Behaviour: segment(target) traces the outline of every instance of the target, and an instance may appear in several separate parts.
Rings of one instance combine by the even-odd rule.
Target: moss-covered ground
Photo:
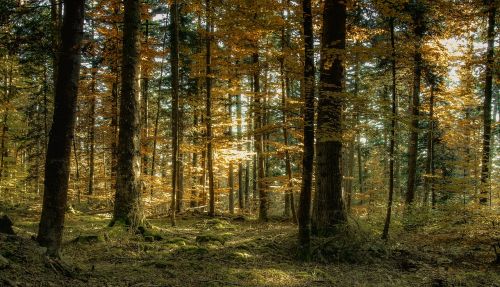
[[[212,219],[202,214],[187,213],[178,217],[176,228],[171,226],[168,219],[148,219],[151,226],[144,234],[133,234],[122,226],[108,227],[110,215],[105,213],[92,215],[67,213],[63,253],[63,261],[71,272],[67,273],[62,272],[44,259],[43,251],[30,237],[36,233],[38,213],[25,208],[3,210],[12,217],[18,237],[0,235],[0,253],[5,262],[0,262],[0,286],[333,286],[500,286],[499,266],[491,263],[494,258],[487,246],[464,247],[458,251],[449,243],[430,245],[423,234],[420,242],[417,234],[397,242],[382,243],[366,232],[359,230],[340,238],[318,239],[313,242],[313,261],[305,263],[296,259],[296,239],[297,227],[289,221],[272,220],[268,223],[261,223],[252,218],[222,216]]]

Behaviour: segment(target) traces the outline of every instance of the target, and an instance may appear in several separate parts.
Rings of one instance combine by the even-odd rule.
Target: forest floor
[[[428,233],[414,232],[411,236],[386,244],[368,233],[359,231],[342,238],[316,239],[313,243],[314,262],[303,263],[296,259],[296,241],[297,227],[291,223],[277,219],[263,224],[251,218],[223,216],[211,219],[202,214],[188,213],[178,216],[177,227],[171,227],[168,219],[149,219],[151,226],[145,234],[132,234],[123,227],[108,227],[110,214],[102,213],[90,215],[77,212],[67,214],[63,252],[64,268],[50,262],[42,255],[44,251],[30,238],[35,234],[39,217],[38,212],[27,207],[6,207],[0,205],[0,211],[9,215],[14,221],[16,236],[0,235],[0,286],[219,286],[500,286],[500,269],[498,264],[491,263],[495,258],[492,248],[481,244],[468,245],[463,236],[451,237],[436,233],[431,241]]]

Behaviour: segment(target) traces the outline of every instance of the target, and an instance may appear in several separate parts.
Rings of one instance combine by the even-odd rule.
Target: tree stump
[[[7,215],[3,215],[0,219],[0,233],[8,234],[11,235],[15,235],[15,233],[12,227],[13,226],[13,222],[12,221]]]

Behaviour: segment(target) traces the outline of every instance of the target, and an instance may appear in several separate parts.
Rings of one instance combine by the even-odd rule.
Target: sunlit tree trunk
[[[488,190],[489,192],[488,184],[490,173],[489,166],[490,168],[490,158],[491,122],[491,111],[493,79],[494,59],[495,24],[496,5],[494,0],[488,0],[486,2],[488,10],[487,49],[485,73],[484,98],[483,111],[483,139],[482,150],[481,173],[481,191],[480,202],[485,205],[488,201]]]
[[[140,162],[140,86],[139,82],[140,70],[140,1],[136,0],[126,0],[124,3],[124,21],[121,80],[122,85],[120,101],[120,109],[118,143],[118,159],[116,181],[116,185],[115,204],[112,223],[120,222],[130,226],[134,229],[142,225],[144,220],[142,211],[140,181],[140,171],[141,167]]]
[[[67,1],[64,7],[64,19],[61,28],[61,42],[60,46],[56,82],[53,122],[49,138],[45,167],[45,187],[42,210],[37,239],[41,246],[47,247],[47,255],[58,258],[61,244],[67,200],[71,145],[71,141],[73,137],[76,114],[76,108],[80,63],[80,52],[83,33],[84,0]]]

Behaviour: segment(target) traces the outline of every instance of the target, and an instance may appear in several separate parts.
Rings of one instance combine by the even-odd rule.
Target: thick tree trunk
[[[341,188],[342,184],[341,158],[342,152],[342,117],[344,66],[346,35],[346,3],[342,0],[329,0],[324,3],[323,20],[323,28],[321,54],[321,70],[318,111],[316,150],[316,177],[317,185],[312,218],[312,232],[317,235],[328,235],[336,232],[338,225],[346,223],[347,217]]]
[[[409,205],[413,204],[415,196],[417,173],[418,140],[419,116],[419,102],[422,66],[422,58],[421,49],[423,33],[423,15],[418,6],[421,5],[418,0],[414,0],[414,6],[415,4],[413,15],[415,40],[414,53],[413,89],[411,103],[410,107],[411,111],[409,147],[408,148],[408,178],[407,183],[406,204]]]
[[[68,1],[64,7],[64,18],[61,30],[61,43],[59,51],[53,122],[49,138],[45,167],[45,190],[37,240],[42,246],[47,247],[47,255],[58,257],[61,244],[67,200],[71,145],[71,141],[73,137],[76,114],[76,105],[80,65],[80,51],[83,32],[84,4],[83,0]]]
[[[171,206],[170,210],[171,216],[171,222],[172,226],[176,226],[176,213],[177,209],[176,204],[179,185],[179,17],[178,12],[179,9],[178,2],[174,0],[170,8],[172,20],[171,48],[171,52],[172,96],[171,132],[172,134],[172,157],[171,164],[172,168],[171,189],[172,187],[171,196]]]
[[[314,100],[315,85],[314,81],[315,69],[314,64],[313,23],[311,4],[311,0],[303,0],[303,15],[304,47],[305,45],[304,58],[305,62],[304,69],[304,98],[305,102],[304,113],[304,140],[302,164],[302,179],[300,201],[298,213],[299,233],[299,256],[306,261],[310,258],[311,215],[311,204],[313,181],[314,153],[314,113],[315,115]]]
[[[487,36],[488,40],[486,57],[487,59],[485,71],[484,99],[483,110],[483,144],[482,151],[481,174],[481,186],[480,203],[487,204],[488,200],[488,184],[490,173],[490,158],[491,122],[491,113],[492,91],[492,83],[494,64],[494,51],[495,29],[495,22],[496,6],[494,0],[487,0],[488,10],[488,25]]]
[[[113,218],[111,224],[119,222],[129,225],[134,229],[143,224],[143,218],[141,202],[140,175],[140,86],[139,82],[140,70],[140,1],[136,0],[126,0],[124,3],[124,23],[121,79],[122,85],[120,103],[120,109],[118,143],[118,157],[116,181],[116,185],[115,204]]]

